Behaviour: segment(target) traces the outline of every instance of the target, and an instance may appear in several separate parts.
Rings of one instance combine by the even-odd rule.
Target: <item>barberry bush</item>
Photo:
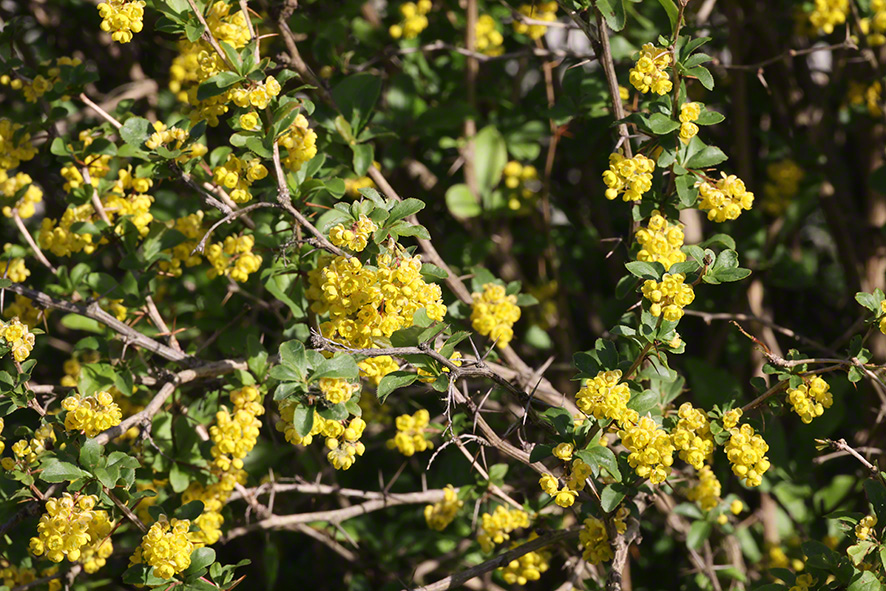
[[[886,131],[882,98],[886,61],[886,3],[882,0],[554,0],[301,0],[26,0],[0,3],[0,214],[0,589],[346,589],[351,590],[536,589],[877,590],[886,586],[886,474],[880,470],[886,420]]]

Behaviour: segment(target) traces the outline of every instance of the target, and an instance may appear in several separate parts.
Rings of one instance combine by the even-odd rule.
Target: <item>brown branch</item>
[[[203,252],[207,241],[210,236],[217,228],[223,224],[229,223],[235,219],[248,213],[256,209],[266,207],[281,207],[277,204],[273,203],[266,203],[262,202],[253,204],[246,207],[230,213],[220,220],[213,224],[200,241],[194,248],[191,253],[192,255],[199,252]]]
[[[231,529],[224,538],[225,542],[253,531],[260,531],[293,529],[297,525],[320,521],[337,524],[352,518],[390,507],[407,504],[415,504],[434,503],[444,498],[444,489],[437,489],[423,492],[387,495],[383,498],[370,500],[360,504],[339,509],[271,517],[252,524]]]
[[[117,333],[123,341],[153,352],[170,361],[181,363],[194,360],[190,356],[161,343],[137,331],[133,328],[118,320],[99,306],[95,301],[85,307],[68,301],[59,299],[42,292],[27,288],[18,284],[14,284],[4,288],[10,291],[27,297],[44,308],[56,309],[90,318],[109,327]]]
[[[58,271],[48,260],[28,230],[19,214],[17,209],[13,208],[12,211],[14,222],[21,233],[25,240],[32,249],[38,261],[49,269],[54,274]]]
[[[177,387],[200,378],[209,377],[214,377],[231,373],[237,370],[248,370],[246,361],[232,360],[224,360],[216,362],[208,363],[181,371],[171,376],[163,385],[159,391],[143,410],[125,419],[121,423],[102,432],[94,438],[100,444],[105,444],[121,435],[134,426],[149,423],[153,417],[162,407]]]
[[[428,585],[415,588],[411,591],[441,591],[458,588],[470,580],[498,568],[506,565],[524,555],[561,541],[577,537],[583,526],[576,525],[565,529],[546,533],[533,540],[519,546],[482,563]]]

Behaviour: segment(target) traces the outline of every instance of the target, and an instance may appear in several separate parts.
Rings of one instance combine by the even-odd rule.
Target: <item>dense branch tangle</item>
[[[487,10],[491,3],[467,0],[465,13],[446,11],[450,26],[465,16],[464,42],[447,39],[386,46],[360,65],[351,63],[363,49],[336,56],[336,65],[317,63],[301,30],[324,14],[319,4],[271,6],[267,23],[245,1],[204,5],[188,0],[188,11],[164,13],[164,27],[182,29],[181,52],[174,71],[177,98],[187,103],[191,121],[182,118],[175,128],[109,112],[111,102],[88,98],[78,84],[77,95],[87,109],[64,122],[67,126],[89,115],[102,121],[108,137],[82,139],[69,149],[60,128],[48,134],[63,141],[51,144],[72,168],[62,170],[73,201],[94,209],[85,225],[69,231],[95,234],[96,250],[85,250],[93,271],[154,273],[157,293],[143,297],[144,311],[110,312],[122,305],[101,292],[83,302],[84,286],[54,286],[55,275],[71,272],[46,238],[31,236],[25,202],[10,211],[18,235],[42,267],[41,280],[14,269],[11,253],[3,292],[25,297],[40,309],[73,314],[98,323],[101,337],[110,335],[123,343],[122,352],[88,370],[111,372],[119,380],[73,372],[58,386],[56,369],[20,363],[22,346],[4,322],[2,338],[16,351],[15,370],[23,377],[10,385],[3,374],[4,404],[25,406],[39,413],[42,431],[18,424],[29,436],[12,446],[16,466],[8,470],[22,483],[30,499],[3,523],[2,533],[12,535],[19,524],[55,507],[65,479],[86,484],[75,492],[76,511],[91,512],[89,490],[100,494],[115,519],[112,532],[102,535],[130,553],[138,547],[145,569],[163,579],[162,588],[194,584],[185,564],[168,565],[155,556],[157,535],[168,536],[183,556],[197,560],[210,555],[187,544],[213,544],[217,539],[234,547],[247,535],[263,535],[270,546],[282,530],[312,538],[355,568],[373,567],[366,544],[354,538],[362,527],[374,527],[391,515],[421,536],[472,531],[488,556],[468,568],[461,559],[470,543],[465,540],[435,567],[438,581],[420,587],[406,572],[376,574],[373,582],[388,584],[398,575],[404,588],[443,590],[483,577],[490,584],[492,570],[502,569],[504,580],[569,555],[569,587],[591,577],[613,591],[627,585],[633,545],[640,545],[640,518],[662,521],[687,547],[688,562],[715,591],[723,588],[727,562],[739,567],[740,552],[728,553],[739,545],[733,531],[746,526],[727,516],[727,502],[706,479],[715,446],[724,446],[735,476],[753,488],[769,465],[764,442],[731,407],[765,413],[771,403],[790,405],[806,420],[827,397],[818,380],[839,370],[868,380],[886,401],[886,388],[864,339],[847,357],[754,312],[702,312],[682,309],[690,305],[696,289],[716,287],[746,277],[729,236],[712,243],[712,251],[693,245],[682,249],[683,233],[666,235],[669,253],[648,236],[677,228],[677,210],[697,207],[716,223],[734,219],[751,206],[744,185],[735,176],[717,180],[712,169],[726,158],[713,146],[704,145],[697,126],[717,121],[715,110],[688,101],[683,85],[712,85],[697,44],[686,34],[693,8],[687,1],[663,2],[671,27],[663,47],[645,46],[628,80],[639,94],[626,101],[619,83],[623,66],[612,54],[619,46],[611,42],[627,21],[619,1],[577,11],[572,3],[531,3],[511,10],[515,32],[537,44],[506,52],[495,36],[503,37]],[[445,261],[441,241],[449,227],[423,212],[437,234],[437,245],[420,225],[411,187],[399,171],[389,171],[394,151],[375,151],[385,145],[384,117],[372,115],[397,101],[396,92],[375,103],[381,88],[366,81],[388,77],[405,63],[430,79],[435,59],[445,54],[455,68],[466,57],[466,124],[460,125],[451,153],[431,163],[444,179],[462,168],[471,200],[452,199],[449,193],[440,199],[463,223],[465,234],[480,240],[488,232],[506,249],[523,206],[533,211],[531,202],[514,210],[512,219],[500,215],[496,202],[511,184],[533,185],[529,173],[525,179],[506,160],[527,171],[532,150],[521,144],[549,141],[544,187],[546,263],[557,269],[555,239],[549,200],[568,185],[551,183],[555,169],[579,167],[552,139],[519,141],[531,124],[502,135],[493,124],[478,132],[476,120],[512,126],[482,87],[493,67],[513,77],[513,106],[532,100],[524,76],[539,57],[545,71],[545,113],[556,140],[582,128],[580,118],[562,114],[580,100],[579,111],[608,112],[617,123],[606,195],[642,204],[634,212],[628,243],[636,231],[642,250],[628,246],[640,293],[625,281],[634,302],[609,340],[575,357],[584,381],[575,403],[564,378],[554,384],[545,377],[570,373],[552,357],[533,368],[509,345],[511,332],[486,329],[492,349],[463,340],[461,358],[440,351],[458,325],[484,326],[484,315],[498,320],[513,314],[518,289],[477,268],[463,273],[478,254],[465,253],[460,260]],[[681,353],[682,339],[674,330],[683,315],[750,321],[825,352],[825,358],[787,358],[751,337],[780,378],[761,387],[762,395],[746,404],[724,399],[718,410],[674,407],[684,385],[668,366],[668,357]],[[573,97],[554,72],[566,60],[563,70],[592,61],[566,44],[544,37],[545,27],[586,35],[597,62],[583,75],[600,77],[606,98]],[[107,390],[136,384],[147,399],[127,416],[91,425],[75,414],[74,404],[112,406]],[[52,79],[37,97],[43,116],[54,117],[43,95],[54,101],[54,84],[66,85],[70,72],[57,79],[23,50],[16,50],[11,79],[27,84],[27,92],[38,93],[41,77]],[[98,10],[114,41],[137,39],[142,26],[139,2],[104,2]],[[397,434],[389,443],[408,457],[399,466],[360,438],[364,430],[377,438],[383,429],[385,408],[378,409],[371,382],[382,397],[409,411],[395,419]],[[358,344],[346,322],[329,332],[325,317],[342,316],[347,305],[377,288],[383,295],[353,314],[378,321],[379,329]],[[417,309],[399,317],[401,301],[432,280],[442,281],[456,300],[447,318],[442,298],[425,302],[425,316],[437,322],[419,327]],[[200,119],[226,119],[205,134],[232,150],[192,163],[181,137]],[[147,518],[140,509],[156,502],[173,514],[187,498],[203,502],[202,513],[190,515],[199,532]],[[181,203],[206,205],[193,233],[179,211],[165,211],[159,181],[171,180],[192,191],[179,194]],[[398,5],[402,21],[390,27],[392,37],[428,27],[428,14],[447,3],[426,1]],[[155,184],[158,205],[170,218],[146,222],[132,246],[135,213],[120,213]],[[730,68],[760,71],[790,58],[857,47],[847,28],[845,42],[783,52],[752,65]],[[362,292],[332,281],[318,289],[318,277],[358,267],[383,279]],[[253,246],[274,256],[249,271],[263,271],[249,288],[221,267],[247,259]],[[85,363],[96,359],[82,351],[96,349],[94,341],[65,342],[74,329],[36,337]],[[210,280],[228,281],[227,295],[214,299],[190,268],[189,258],[214,257]],[[275,49],[286,49],[281,59],[308,86],[297,89],[307,97],[317,97],[324,105],[311,121],[312,105],[282,80],[293,72],[261,61]],[[362,482],[370,468],[356,463],[360,487],[338,486],[364,450],[386,470],[379,469],[379,490]],[[147,267],[134,270],[132,259],[163,233],[174,245]],[[501,278],[534,280],[521,266],[532,251],[501,254]],[[111,458],[139,468],[139,484],[160,489],[160,499],[133,501],[134,467],[116,469],[123,475],[114,481]],[[109,162],[122,148],[119,199],[111,206],[101,156]],[[462,473],[459,488],[440,488],[435,470],[456,458],[477,481]],[[338,176],[378,188],[345,207]],[[388,337],[410,329],[440,330],[415,346],[391,346]],[[843,439],[821,443],[855,459],[876,478],[876,465]],[[435,383],[440,413],[414,408],[433,396],[418,381]],[[368,26],[379,28],[381,21],[372,2],[360,8]],[[283,458],[266,474],[250,473],[271,454]],[[234,521],[221,532],[222,505],[234,501]],[[147,117],[170,121],[166,106],[152,102]],[[64,573],[40,577],[33,585],[81,573],[79,562]],[[438,432],[443,440],[434,454],[417,455]],[[551,332],[572,321],[570,310],[558,310],[559,322],[546,326]],[[402,130],[402,150],[412,149],[414,128]],[[391,287],[396,276],[414,271],[399,293]],[[373,375],[363,364],[387,363],[385,376]],[[372,72],[363,76],[337,78],[330,91],[325,81],[342,73]],[[596,312],[588,312],[593,334],[604,329]],[[176,245],[188,251],[175,256],[183,270],[167,264]],[[286,456],[289,442],[302,446],[294,463]],[[745,521],[773,520],[763,507]],[[202,335],[207,317],[224,325]],[[138,328],[145,317],[157,328],[157,335]],[[879,300],[864,304],[880,322]],[[414,236],[423,262],[405,247]],[[585,215],[581,208],[565,207],[556,214]],[[353,395],[364,383],[362,409]],[[444,104],[461,104],[461,97],[444,96]],[[296,481],[274,471],[294,469]],[[409,388],[389,387],[390,380],[402,380]],[[688,467],[671,468],[678,454]],[[361,33],[361,44],[379,36]],[[185,280],[161,283],[183,272]],[[686,496],[680,515],[672,509]],[[326,445],[309,448],[310,437]]]

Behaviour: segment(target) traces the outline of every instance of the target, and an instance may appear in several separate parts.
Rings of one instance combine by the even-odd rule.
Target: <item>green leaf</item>
[[[394,391],[400,388],[408,386],[415,382],[419,377],[415,372],[395,371],[384,376],[380,382],[377,391],[377,395],[379,402],[383,404],[388,396]]]
[[[551,444],[536,444],[530,453],[530,463],[538,462],[552,456],[552,452],[555,446]]]
[[[303,380],[308,371],[308,362],[305,348],[303,342],[296,340],[290,340],[280,345],[279,352],[281,364],[286,367],[295,371],[299,378]]]
[[[624,4],[624,0],[596,0],[596,7],[604,17],[610,28],[617,32],[624,28],[626,21],[626,14]]]
[[[155,587],[164,584],[167,580],[154,576],[153,573],[154,568],[145,564],[136,564],[126,570],[122,576],[122,581],[129,585],[133,585]]]
[[[685,75],[697,78],[702,85],[708,90],[713,90],[714,86],[714,80],[709,70],[703,66],[698,66],[685,71]]]
[[[727,156],[717,146],[706,146],[694,154],[684,163],[684,167],[688,169],[699,169],[714,166],[727,160]]]
[[[344,78],[332,91],[332,97],[343,115],[349,121],[354,134],[358,134],[362,129],[369,119],[380,93],[382,82],[381,77],[367,73],[361,73]]]
[[[507,148],[504,138],[494,126],[487,126],[480,130],[473,139],[474,170],[478,189],[481,195],[487,195],[500,182],[503,170],[507,163]]]
[[[187,580],[201,576],[206,570],[216,559],[216,553],[212,548],[206,547],[201,547],[193,550],[190,556],[191,563],[187,569],[181,575]]]
[[[241,75],[234,72],[224,71],[213,76],[200,84],[197,90],[197,100],[202,101],[224,93],[226,89],[243,79]]]
[[[352,162],[355,173],[360,176],[365,175],[370,166],[373,164],[374,158],[374,148],[372,144],[368,143],[362,144],[351,144],[350,146],[353,152],[353,157]]]
[[[92,470],[98,465],[103,450],[103,446],[99,444],[97,440],[93,439],[88,439],[81,448],[79,454],[79,463],[86,468]]]
[[[625,497],[626,495],[627,487],[618,483],[605,486],[600,494],[601,498],[601,507],[605,512],[609,513],[616,509]]]
[[[662,264],[658,262],[632,261],[625,264],[625,266],[630,273],[642,279],[655,279],[656,281],[660,281],[665,272],[665,270]]]
[[[153,128],[148,120],[140,117],[130,117],[117,132],[123,141],[138,148],[147,140]]]
[[[424,209],[425,203],[419,199],[409,198],[395,204],[389,212],[388,223],[411,216]]]
[[[247,339],[247,364],[249,369],[257,378],[261,379],[267,370],[268,360],[268,354],[259,340],[254,334],[250,334]]]
[[[858,571],[854,574],[852,579],[847,588],[847,591],[882,591],[883,585],[877,577],[875,573],[870,571],[864,570],[866,571]]]
[[[679,16],[679,10],[677,6],[673,0],[659,0],[659,2],[662,6],[666,12],[670,23],[670,29],[673,30],[676,28],[677,20]]]
[[[359,377],[359,369],[353,356],[348,354],[343,353],[324,361],[317,366],[313,374],[310,378],[309,382],[315,382],[322,378],[336,378],[351,379]]]
[[[696,176],[689,174],[677,176],[675,182],[679,200],[679,204],[683,208],[693,207],[697,201],[698,197],[698,190],[695,186]]]
[[[488,472],[489,476],[489,481],[500,486],[502,485],[505,477],[508,471],[508,464],[498,463],[500,464],[495,464],[490,467]]]
[[[879,524],[886,523],[886,488],[881,480],[875,480],[869,479],[864,481],[864,488],[868,500],[873,507]]]
[[[605,469],[616,480],[621,481],[621,474],[618,467],[618,462],[612,450],[597,443],[588,449],[578,451],[574,454],[591,467],[595,475],[599,474],[601,469]]]
[[[313,427],[314,419],[314,407],[300,404],[295,407],[293,414],[293,425],[299,436],[304,437],[308,435]]]
[[[570,436],[574,428],[574,421],[570,412],[563,408],[554,407],[546,410],[540,414],[541,418],[555,427],[555,428],[561,436]]]
[[[718,112],[705,109],[700,114],[699,118],[694,123],[701,126],[708,126],[717,124],[725,120],[725,116]]]
[[[646,123],[649,130],[656,135],[665,135],[674,131],[681,126],[680,122],[676,121],[661,113],[654,113],[647,118]]]
[[[689,548],[695,550],[699,550],[711,534],[713,527],[711,523],[707,521],[695,521],[691,526],[687,536],[686,544]]]
[[[170,468],[169,475],[170,484],[174,492],[180,493],[187,489],[192,479],[191,474],[187,471],[177,462],[174,462]]]
[[[457,184],[452,186],[446,191],[445,200],[448,209],[453,216],[459,219],[465,219],[475,217],[480,215],[482,211],[479,201],[475,197],[466,184]]]
[[[42,463],[39,478],[44,481],[50,483],[58,483],[80,479],[88,475],[87,473],[71,463],[60,461],[55,458],[49,458]]]
[[[183,519],[194,520],[202,514],[204,509],[204,505],[202,501],[192,501],[183,505],[174,511],[174,518]]]

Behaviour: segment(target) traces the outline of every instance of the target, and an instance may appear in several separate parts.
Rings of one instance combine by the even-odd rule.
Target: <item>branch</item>
[[[280,207],[278,204],[261,202],[253,204],[246,207],[230,213],[220,220],[213,224],[200,241],[194,248],[191,253],[192,255],[199,252],[203,252],[207,241],[213,231],[223,224],[229,223],[235,219],[256,209],[266,207],[271,207],[275,208]]]
[[[121,423],[98,434],[95,439],[100,444],[104,444],[118,437],[134,426],[150,422],[154,415],[157,414],[176,387],[203,377],[214,377],[231,373],[237,370],[248,370],[247,362],[238,360],[225,360],[214,362],[183,370],[170,377],[163,385],[159,391],[143,410],[125,419]]]
[[[27,288],[16,283],[5,288],[10,291],[27,297],[44,308],[56,309],[80,315],[97,321],[107,326],[118,333],[123,341],[153,352],[170,361],[179,363],[193,361],[192,357],[157,341],[137,331],[133,328],[118,320],[100,307],[97,302],[93,302],[87,306],[83,306],[59,299],[42,292]]]
[[[14,222],[28,244],[32,249],[38,261],[49,269],[54,274],[58,271],[48,260],[45,255],[35,241],[25,225],[19,214],[17,209],[13,209],[12,212]]]
[[[309,231],[316,239],[323,249],[336,255],[348,257],[346,253],[331,243],[325,235],[321,232],[312,224],[293,206],[285,174],[282,168],[278,144],[275,139],[273,146],[273,160],[278,188],[277,197],[278,201],[282,207],[296,219],[300,225]]]
[[[560,541],[577,537],[583,526],[576,525],[566,529],[547,533],[535,539],[466,570],[447,577],[429,585],[415,588],[411,591],[441,591],[458,588],[470,580],[483,574],[508,564],[524,555]]]
[[[407,504],[413,504],[434,503],[444,498],[444,489],[438,489],[422,492],[386,495],[385,498],[370,500],[360,504],[340,509],[271,517],[249,525],[231,529],[224,538],[225,542],[253,531],[258,531],[293,529],[297,525],[320,521],[337,524],[352,518],[390,507]]]

